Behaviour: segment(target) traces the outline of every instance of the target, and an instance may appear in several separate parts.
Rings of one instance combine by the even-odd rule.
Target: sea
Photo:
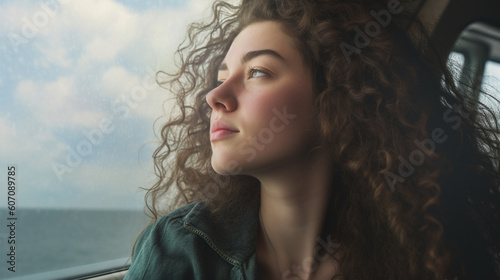
[[[7,211],[0,211],[0,251],[2,262],[0,266],[0,279],[19,280],[41,280],[72,279],[85,276],[86,274],[112,270],[118,270],[129,265],[134,242],[143,229],[149,222],[149,218],[140,210],[93,210],[71,209],[20,209],[15,212],[15,217],[9,216]],[[11,261],[13,255],[11,246],[15,246],[15,262]],[[15,245],[11,241],[15,239]]]

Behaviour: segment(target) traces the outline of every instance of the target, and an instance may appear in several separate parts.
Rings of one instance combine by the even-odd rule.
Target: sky
[[[173,97],[154,83],[154,75],[157,70],[171,70],[175,49],[185,36],[187,24],[207,17],[210,1],[202,0],[139,1],[103,0],[74,1],[70,0],[14,0],[0,2],[0,182],[7,183],[7,168],[12,165],[16,167],[16,208],[88,208],[139,209],[144,206],[144,192],[139,188],[151,186],[154,178],[151,155],[158,143],[154,134],[154,121],[171,109],[167,100]],[[6,207],[8,191],[2,187],[0,207]]]

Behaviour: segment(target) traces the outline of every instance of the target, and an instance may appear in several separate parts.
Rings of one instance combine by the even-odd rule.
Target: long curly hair
[[[259,182],[254,178],[242,175],[221,176],[211,168],[211,148],[209,138],[210,108],[204,97],[217,85],[217,71],[234,38],[248,25],[261,21],[276,21],[293,38],[307,65],[311,68],[315,82],[314,105],[317,112],[322,144],[328,148],[335,163],[336,187],[332,187],[327,224],[336,240],[341,241],[339,267],[345,279],[497,279],[500,254],[499,128],[494,112],[458,90],[444,62],[434,55],[422,28],[414,28],[411,37],[406,29],[410,19],[404,12],[385,14],[377,28],[373,23],[383,15],[377,12],[388,9],[387,3],[365,0],[245,0],[237,6],[221,1],[214,2],[210,21],[190,25],[187,38],[178,50],[179,71],[175,73],[158,72],[157,81],[176,95],[176,112],[161,129],[161,144],[154,153],[155,170],[159,180],[147,191],[146,202],[153,222],[176,207],[198,200],[204,200],[215,214],[226,219],[245,210],[248,203],[258,202],[260,195]]]

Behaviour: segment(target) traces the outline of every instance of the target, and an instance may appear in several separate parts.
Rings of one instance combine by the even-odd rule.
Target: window
[[[485,71],[482,84],[482,90],[487,92],[495,98],[500,99],[500,63],[489,60],[485,65]],[[492,102],[491,97],[486,96],[483,94],[479,94],[479,101],[487,105],[491,108],[500,113],[500,109],[497,103]]]
[[[163,106],[164,101],[170,98],[168,92],[156,86],[154,77],[157,70],[171,70],[174,50],[184,37],[186,26],[193,18],[202,18],[209,1],[193,0],[149,1],[101,0],[97,1],[37,0],[3,1],[0,5],[0,136],[0,181],[2,185],[0,207],[0,250],[1,256],[0,279],[65,279],[126,268],[135,238],[150,220],[143,214],[144,194],[139,188],[151,186],[153,181],[152,152],[157,145],[153,125],[155,119],[170,111],[168,103]]]
[[[459,86],[460,77],[461,77],[465,63],[465,58],[464,54],[458,52],[452,51],[449,56],[447,65],[449,69],[451,69],[455,84],[455,86]]]
[[[483,79],[485,74],[488,75],[486,68],[492,69],[488,61],[495,62],[500,60],[500,31],[498,28],[480,22],[473,23],[466,27],[457,40],[449,57],[449,61],[457,61],[457,57],[457,53],[464,57],[458,59],[463,61],[463,66],[458,77],[462,83],[459,87],[468,92],[473,98],[480,98],[480,90],[483,84],[489,80]],[[463,83],[470,86],[464,88]],[[495,75],[495,72],[489,73]]]
[[[499,97],[500,61],[500,29],[487,24],[478,22],[471,24],[465,28],[457,40],[449,57],[449,62],[452,67],[455,78],[471,86],[472,89],[466,88],[472,96],[486,103],[491,104],[479,89],[484,90],[498,98]]]
[[[463,83],[458,83],[458,87],[463,90],[486,106],[498,117],[500,116],[500,108],[498,102],[492,98],[500,99],[500,29],[483,23],[474,23],[465,28],[457,40],[449,57],[449,63],[456,65],[463,65],[460,71],[452,68],[454,79]],[[488,153],[493,154],[487,147],[481,145]],[[499,164],[499,160],[495,160],[493,164]],[[463,57],[456,57],[459,53]],[[492,119],[490,124],[494,125]],[[489,95],[484,94],[486,91]]]

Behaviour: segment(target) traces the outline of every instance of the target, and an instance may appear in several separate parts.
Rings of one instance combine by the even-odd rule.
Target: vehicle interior
[[[35,99],[36,104],[27,106],[34,114],[14,121],[15,111],[34,98],[27,95],[30,89],[39,89],[48,94],[53,90],[63,92],[66,102],[78,103],[71,98],[71,89],[82,87],[85,92],[108,90],[113,96],[87,95],[83,100],[88,112],[96,112],[101,105],[104,111],[113,113],[96,116],[96,124],[87,125],[73,115],[74,107],[64,109],[46,121],[59,124],[50,128],[50,133],[29,127],[40,143],[52,143],[51,137],[70,139],[72,144],[58,146],[53,152],[51,161],[38,163],[35,171],[29,170],[31,157],[19,158],[21,141],[16,138],[0,149],[0,157],[8,160],[2,166],[11,164],[19,169],[18,216],[17,237],[19,244],[16,274],[2,266],[0,279],[19,280],[68,279],[117,280],[123,279],[130,264],[130,255],[134,240],[149,221],[143,213],[144,193],[139,187],[149,187],[154,177],[151,161],[151,155],[156,143],[153,135],[154,121],[161,115],[165,105],[149,109],[149,104],[162,104],[167,97],[160,88],[154,88],[151,78],[157,70],[173,67],[173,52],[160,54],[163,44],[155,37],[141,34],[142,30],[135,30],[134,37],[116,38],[103,33],[83,50],[75,49],[69,45],[65,48],[44,48],[43,55],[48,60],[58,61],[61,72],[75,70],[74,76],[58,78],[50,76],[53,82],[44,84],[40,82],[45,74],[26,72],[21,66],[0,66],[5,78],[0,78],[0,105],[0,109],[0,132],[30,137],[20,130],[22,126],[46,116],[60,105],[46,99]],[[457,1],[445,0],[400,0],[405,10],[409,12],[426,27],[431,35],[430,41],[442,57],[448,57],[453,63],[457,80],[472,84],[470,95],[486,103],[479,90],[484,88],[492,94],[500,94],[500,0]],[[0,27],[10,35],[2,37],[4,51],[15,45],[16,49],[3,55],[4,65],[22,65],[32,58],[31,48],[39,48],[36,44],[28,45],[38,37],[51,36],[52,32],[66,32],[65,26],[71,17],[59,24],[58,14],[64,14],[65,9],[84,9],[66,4],[39,6],[38,1],[30,1],[31,5],[21,5],[16,8],[1,4],[10,27]],[[138,20],[134,13],[149,16],[146,26],[151,26],[151,33],[168,34],[166,27],[179,29],[179,35],[186,30],[166,21],[181,7],[195,8],[197,17],[187,16],[182,24],[202,18],[208,14],[207,4],[202,1],[170,1],[176,5],[161,8],[169,11],[160,13],[156,4],[131,4],[127,1],[108,0],[101,10],[89,10],[88,19],[99,19],[104,12],[116,13],[123,22],[113,25],[111,32],[129,34],[126,20],[134,22]],[[70,221],[87,221],[87,227],[65,234],[52,228],[30,226],[27,221],[53,221],[57,219],[57,225],[72,227]],[[117,153],[103,158],[130,161],[130,165],[106,171],[95,162],[104,154],[104,148]],[[76,254],[97,251],[102,243],[113,247],[109,254],[99,253],[100,258],[75,260],[59,266],[63,259],[73,259]],[[123,46],[145,40],[155,42],[150,49],[132,49],[124,54],[114,44]],[[94,80],[75,79],[70,77],[85,77],[94,71],[103,77],[96,87],[84,84]],[[23,178],[27,173],[40,174],[50,173],[54,183],[43,177],[38,181]],[[55,256],[50,266],[43,264],[33,268],[27,259],[50,259]],[[59,243],[70,237],[79,246],[60,250]],[[92,29],[83,25],[75,36],[91,38]],[[9,232],[1,230],[0,237],[2,252],[7,245]],[[44,192],[43,185],[58,185],[50,191],[64,193],[59,197]],[[97,56],[105,69],[89,69],[95,60]],[[78,52],[80,59],[72,60],[73,66],[62,60]],[[132,153],[122,160],[121,145]],[[114,161],[104,160],[98,164],[105,166],[115,165]],[[44,241],[43,235],[57,236],[58,240]],[[35,246],[43,246],[38,257],[32,250]],[[79,191],[76,196],[66,184],[74,185]],[[121,62],[118,66],[109,64],[108,57]],[[18,76],[29,76],[31,81],[19,82]],[[141,174],[130,179],[122,173],[136,174],[139,169]],[[137,61],[141,58],[148,59],[148,55],[153,59],[147,64]],[[126,129],[135,130],[140,125],[143,132],[128,133]],[[22,187],[37,189],[31,196]],[[50,37],[48,46],[55,46],[57,39]],[[127,55],[137,57],[135,61],[125,62]],[[42,67],[46,60],[36,61],[36,67]],[[35,144],[26,143],[29,154]],[[110,225],[111,229],[106,231],[99,223]],[[7,212],[1,212],[3,221],[7,221]],[[90,182],[79,189],[78,184],[83,181]],[[109,239],[93,243],[104,235]],[[182,37],[176,37],[173,43],[179,44]],[[95,194],[101,192],[104,196],[95,199]],[[47,23],[42,25],[44,11]],[[154,17],[162,17],[164,25]],[[50,64],[43,71],[52,71]],[[111,105],[98,104],[110,101]],[[17,12],[19,16],[8,16]],[[8,205],[0,204],[6,210]],[[43,110],[39,106],[50,107]]]

